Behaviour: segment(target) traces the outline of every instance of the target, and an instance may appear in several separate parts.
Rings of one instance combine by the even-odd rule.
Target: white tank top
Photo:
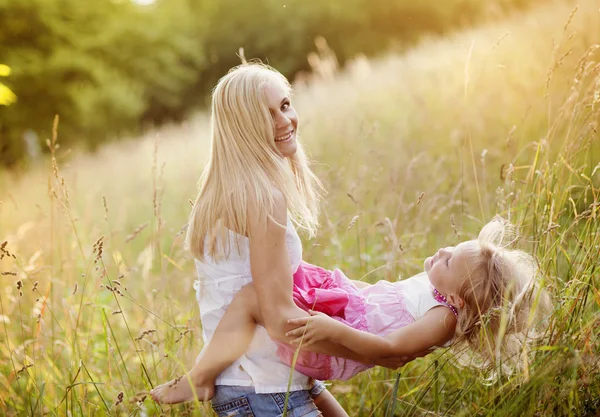
[[[404,300],[405,305],[415,320],[417,320],[424,316],[431,308],[438,306],[447,306],[444,303],[436,300],[433,295],[433,287],[432,287],[426,272],[422,272],[410,278],[395,282],[394,285],[402,289],[405,295]]]
[[[249,239],[230,231],[229,236],[230,255],[227,259],[214,262],[208,254],[203,261],[195,260],[196,267],[199,279],[194,283],[202,324],[202,334],[205,345],[210,340],[218,324],[237,292],[245,285],[252,281],[250,261]],[[295,371],[281,361],[276,354],[277,346],[269,337],[265,328],[258,326],[251,344],[245,354],[217,378],[216,385],[240,386],[254,386],[256,393],[264,393],[287,392],[291,371],[292,375],[290,390],[294,391],[312,388],[312,382],[309,377]],[[300,239],[292,224],[288,219],[286,234],[286,240],[292,271],[296,271],[302,259],[302,247]]]

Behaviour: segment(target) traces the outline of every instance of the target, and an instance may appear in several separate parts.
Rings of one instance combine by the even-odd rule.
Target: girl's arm
[[[375,359],[360,355],[340,344],[326,340],[323,340],[303,347],[304,348],[309,351],[352,360],[371,366],[377,365],[391,369],[396,369],[400,368],[412,360],[425,356],[433,351],[430,349],[413,354],[399,357],[388,357],[380,359]]]
[[[293,279],[286,239],[287,217],[287,208],[284,196],[279,190],[274,189],[274,210],[272,218],[261,212],[250,203],[248,214],[251,271],[260,309],[264,322],[264,326],[272,339],[288,343],[291,339],[285,336],[286,331],[292,328],[286,321],[291,318],[308,316],[306,312],[296,306],[292,297]]]
[[[329,340],[321,340],[306,346],[303,344],[302,348],[317,353],[321,353],[329,356],[333,356],[348,359],[368,365],[373,365],[374,363],[371,358],[361,355],[339,343]]]
[[[399,329],[386,337],[396,346],[404,344],[409,344],[410,352],[406,354],[413,354],[433,348],[441,347],[453,339],[456,331],[457,318],[449,307],[442,306],[438,306],[431,309],[420,319],[403,328]],[[411,342],[407,343],[407,339]],[[398,352],[398,349],[393,350]]]
[[[362,356],[368,358],[373,362],[384,358],[395,357],[414,356],[435,346],[441,346],[452,338],[455,331],[456,319],[450,309],[440,306],[429,310],[422,318],[383,337],[351,328],[321,313],[311,312],[312,316],[293,319],[290,323],[302,325],[288,334],[297,338],[291,343],[301,344],[310,350],[310,344],[323,339],[334,341]]]
[[[351,280],[354,285],[359,289],[365,288],[370,286],[371,284],[368,283],[363,281],[357,280]]]

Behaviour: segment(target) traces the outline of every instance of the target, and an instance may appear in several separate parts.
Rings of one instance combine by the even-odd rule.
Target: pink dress
[[[395,282],[381,281],[360,290],[339,270],[329,271],[302,261],[293,277],[294,282],[293,295],[295,303],[302,309],[322,312],[358,330],[384,336],[415,321],[433,307],[446,304],[435,299],[427,275],[422,273],[408,279]],[[349,379],[358,373],[370,368],[371,366],[347,359],[301,350],[294,366],[295,370],[319,380]],[[278,342],[277,354],[285,363],[292,364],[296,347]]]

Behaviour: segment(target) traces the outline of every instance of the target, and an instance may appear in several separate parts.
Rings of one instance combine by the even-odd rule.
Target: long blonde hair
[[[457,294],[464,300],[464,306],[459,311],[455,347],[468,346],[469,350],[477,354],[475,362],[473,356],[466,355],[470,365],[477,364],[483,367],[492,367],[497,370],[510,372],[514,367],[521,367],[519,354],[526,350],[528,344],[541,336],[551,307],[550,297],[542,286],[542,277],[533,257],[525,252],[508,248],[514,240],[514,226],[497,215],[491,222],[484,226],[477,239],[478,245],[468,256],[469,272]]]
[[[267,217],[272,216],[274,203],[274,188],[282,193],[286,201],[289,216],[294,225],[313,236],[318,226],[318,200],[322,188],[318,180],[311,171],[303,148],[298,141],[296,154],[285,159],[278,151],[274,141],[275,127],[266,99],[265,88],[268,83],[281,83],[287,94],[291,94],[291,86],[285,77],[271,67],[260,63],[245,63],[231,69],[218,83],[212,92],[211,139],[210,156],[199,181],[199,192],[190,216],[186,240],[187,246],[195,257],[203,261],[206,253],[216,260],[229,257],[229,229],[244,237],[249,235],[247,211],[250,200],[259,213]]]

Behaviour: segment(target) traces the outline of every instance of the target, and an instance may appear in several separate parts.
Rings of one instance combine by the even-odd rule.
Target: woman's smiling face
[[[471,241],[463,242],[454,247],[449,247],[440,249],[432,256],[427,258],[424,263],[424,268],[432,285],[454,305],[455,303],[459,304],[457,297],[460,289],[469,272],[469,267],[468,262],[474,251],[478,250],[478,243],[473,240]]]
[[[289,94],[280,82],[272,81],[265,86],[265,93],[270,112],[274,122],[275,130],[274,134],[275,138],[275,145],[283,157],[289,157],[295,154],[297,149],[297,139],[298,117],[296,111],[292,106]]]

